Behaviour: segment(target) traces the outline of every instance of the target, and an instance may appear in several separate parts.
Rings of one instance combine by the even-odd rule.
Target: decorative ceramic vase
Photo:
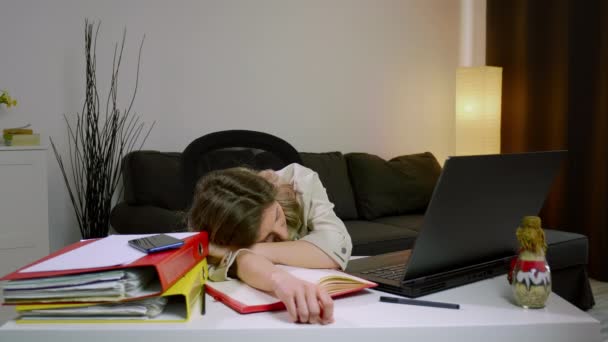
[[[544,251],[539,253],[535,253],[527,250],[522,250],[519,254],[513,266],[511,284],[515,300],[517,304],[525,308],[543,308],[551,291],[551,278],[550,269],[546,261],[545,255]]]

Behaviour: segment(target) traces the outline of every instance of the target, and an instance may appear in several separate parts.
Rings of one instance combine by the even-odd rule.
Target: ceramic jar
[[[516,303],[525,308],[543,308],[551,291],[551,275],[549,266],[546,261],[545,252],[535,253],[526,250],[522,250],[519,254],[513,265],[511,283],[514,296]]]

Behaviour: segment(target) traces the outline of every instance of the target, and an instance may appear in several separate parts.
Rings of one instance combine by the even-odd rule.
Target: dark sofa
[[[440,165],[430,152],[398,157],[388,161],[372,154],[329,152],[325,153],[300,153],[302,164],[316,171],[327,190],[329,198],[335,205],[335,211],[344,222],[353,240],[353,255],[372,255],[399,250],[411,247],[421,226],[425,209],[436,181],[441,171]],[[127,155],[123,162],[124,197],[112,210],[111,225],[119,233],[126,234],[183,231],[186,227],[184,219],[187,203],[180,172],[181,152],[136,151]],[[591,308],[594,303],[586,271],[588,250],[588,242],[586,236],[557,230],[545,229],[549,246],[547,256],[552,269],[553,291],[583,310]]]

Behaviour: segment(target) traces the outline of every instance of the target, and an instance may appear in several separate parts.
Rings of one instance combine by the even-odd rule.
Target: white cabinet
[[[0,146],[0,277],[40,258],[49,254],[48,194],[46,167],[47,167],[47,149],[39,146],[29,147],[10,147]]]

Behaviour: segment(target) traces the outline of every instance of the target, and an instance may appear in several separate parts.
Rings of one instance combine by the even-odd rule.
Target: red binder
[[[11,280],[32,279],[56,276],[70,275],[100,271],[115,270],[142,267],[148,267],[154,269],[159,280],[161,289],[158,293],[151,294],[150,296],[155,296],[160,294],[166,290],[184,275],[201,260],[207,256],[208,250],[208,238],[206,232],[202,232],[184,239],[184,245],[178,249],[168,250],[161,252],[146,255],[129,264],[123,265],[72,270],[29,272],[20,273],[19,271],[27,268],[52,258],[84,246],[97,240],[90,240],[78,242],[65,247],[60,250],[21,268],[16,271],[5,276],[1,280]],[[141,299],[139,298],[129,298],[129,300],[134,299]]]

